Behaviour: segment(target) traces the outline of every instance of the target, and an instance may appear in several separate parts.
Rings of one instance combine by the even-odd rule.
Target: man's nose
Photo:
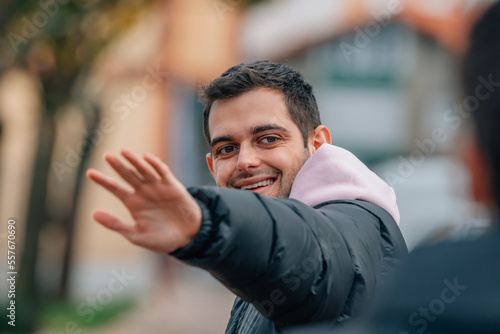
[[[260,164],[260,159],[258,155],[258,153],[256,149],[250,145],[241,145],[240,148],[238,156],[237,166],[238,170],[244,171],[248,171],[248,170],[259,166]]]

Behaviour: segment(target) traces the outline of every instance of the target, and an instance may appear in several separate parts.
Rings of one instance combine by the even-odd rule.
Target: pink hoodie
[[[327,144],[323,144],[306,162],[297,175],[292,186],[290,197],[300,201],[312,207],[330,200],[361,200],[373,203],[385,209],[394,219],[399,226],[400,216],[396,201],[394,190],[390,187],[349,151],[339,147]]]

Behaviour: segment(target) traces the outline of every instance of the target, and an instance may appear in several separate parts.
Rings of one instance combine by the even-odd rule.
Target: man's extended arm
[[[251,303],[266,317],[283,326],[298,324],[306,322],[335,319],[341,314],[351,291],[356,274],[351,254],[343,235],[348,228],[354,238],[357,230],[354,224],[349,229],[345,214],[340,211],[326,215],[295,200],[263,197],[248,191],[206,187],[189,189],[202,206],[203,220],[200,232],[191,244],[172,253],[177,258],[208,271],[242,299]],[[378,235],[378,226],[367,221],[363,230]],[[351,208],[364,219],[371,214],[360,208]],[[367,242],[375,258],[381,258],[380,249],[372,249],[371,243]],[[357,256],[364,257],[358,250],[354,250]],[[370,268],[362,268],[363,274]],[[340,230],[335,219],[341,225]]]
[[[248,191],[210,187],[204,188],[192,188],[189,193],[173,176],[165,165],[149,155],[143,160],[124,150],[123,154],[138,170],[141,175],[132,175],[133,171],[118,163],[115,157],[107,154],[106,159],[119,174],[133,187],[134,192],[117,185],[116,181],[95,171],[89,171],[89,177],[109,190],[122,200],[131,213],[137,224],[132,227],[124,224],[107,213],[96,212],[93,217],[103,225],[121,233],[135,244],[160,252],[168,252],[187,263],[206,269],[242,299],[251,303],[265,316],[281,326],[300,324],[305,322],[346,318],[356,314],[365,297],[371,297],[386,251],[392,248],[390,235],[385,235],[379,218],[362,207],[348,203],[332,203],[319,210],[315,210],[295,200],[263,197]],[[149,163],[151,170],[145,170]]]

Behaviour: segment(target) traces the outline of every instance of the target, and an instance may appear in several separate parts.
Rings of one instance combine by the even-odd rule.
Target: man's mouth
[[[252,184],[243,186],[239,189],[245,190],[249,190],[261,187],[272,185],[275,181],[274,179],[268,179]]]

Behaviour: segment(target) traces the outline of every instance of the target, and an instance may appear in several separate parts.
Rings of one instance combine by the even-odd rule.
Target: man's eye
[[[217,153],[218,155],[221,154],[223,155],[232,153],[235,149],[235,147],[233,146],[227,145],[229,146],[224,146],[217,150]]]
[[[261,141],[266,144],[271,143],[277,142],[278,138],[274,136],[267,136],[263,138],[262,139]]]

